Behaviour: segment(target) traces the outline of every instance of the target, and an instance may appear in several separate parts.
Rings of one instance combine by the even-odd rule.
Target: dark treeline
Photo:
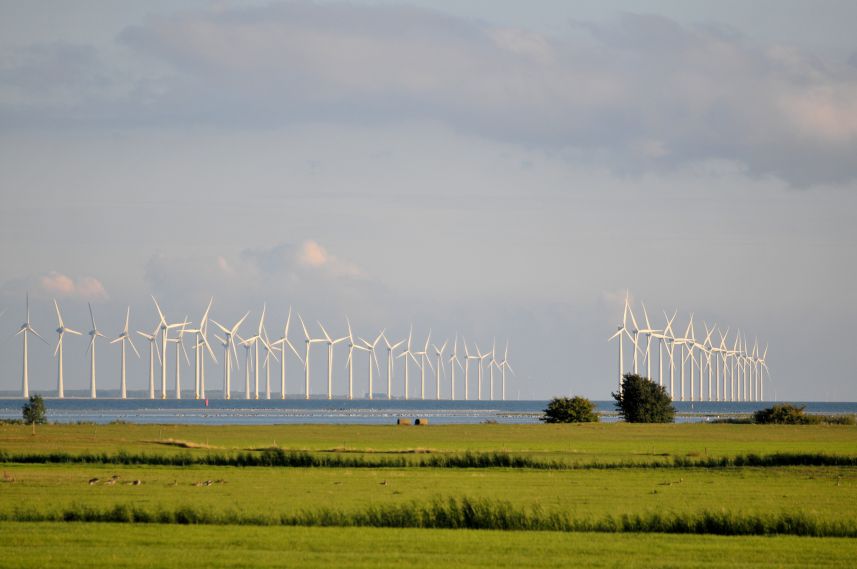
[[[174,466],[288,467],[351,468],[391,468],[414,467],[439,468],[502,468],[556,470],[634,468],[707,468],[805,466],[857,466],[857,456],[837,455],[821,453],[778,453],[767,455],[750,454],[725,457],[694,458],[690,457],[667,457],[649,462],[620,461],[616,462],[567,462],[512,455],[504,452],[472,453],[427,456],[422,458],[349,456],[278,449],[268,449],[255,452],[189,454],[135,454],[122,451],[114,453],[89,453],[73,454],[62,452],[40,453],[11,453],[0,450],[0,463],[39,464],[51,463]]]
[[[547,512],[538,507],[516,507],[504,501],[464,498],[367,507],[353,512],[325,508],[295,513],[256,515],[233,511],[217,512],[185,506],[174,509],[150,510],[140,506],[124,505],[102,508],[77,504],[54,512],[41,512],[22,508],[9,513],[0,513],[0,520],[24,522],[98,522],[220,525],[301,526],[468,529],[528,531],[598,532],[639,532],[689,534],[744,535],[789,535],[823,537],[857,537],[857,520],[830,521],[820,520],[801,512],[769,514],[742,514],[726,512],[674,513],[651,513],[635,515],[609,516],[596,519],[575,519],[563,512]]]

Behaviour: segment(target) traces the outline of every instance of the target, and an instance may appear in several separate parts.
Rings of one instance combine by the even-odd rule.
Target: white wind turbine
[[[368,365],[368,388],[369,386],[368,398],[373,400],[373,393],[374,389],[373,382],[373,370],[372,365],[373,361],[380,374],[380,368],[377,359],[376,352],[376,348],[379,342],[384,335],[385,330],[382,330],[372,343],[362,338],[359,339],[363,342],[364,346],[370,353]]]
[[[54,354],[58,359],[58,373],[57,394],[58,398],[64,398],[63,356],[63,340],[65,333],[81,336],[81,332],[72,329],[65,326],[61,314],[59,306],[55,298],[54,300],[55,307],[58,321],[58,327],[56,331],[58,335],[58,342]]]
[[[507,341],[503,360],[499,363],[500,367],[502,376],[502,399],[506,401],[506,372],[507,368],[514,376],[514,371],[511,366],[508,362],[508,358],[509,344],[507,339]]]
[[[207,350],[212,360],[217,364],[217,359],[207,339],[207,327],[210,310],[213,302],[213,296],[200,320],[199,328],[185,328],[183,333],[191,333],[195,335],[194,343],[195,359],[194,363],[195,367],[195,388],[194,393],[195,399],[206,399],[205,388],[205,377],[204,370],[205,354],[204,350]]]
[[[279,347],[281,354],[281,358],[280,362],[281,368],[281,398],[286,399],[286,347],[287,345],[302,364],[304,362],[294,346],[291,342],[288,337],[292,310],[290,305],[282,337],[271,345],[273,350]]]
[[[90,340],[88,351],[90,354],[90,397],[95,400],[96,397],[96,338],[101,337],[106,338],[102,332],[97,329],[92,308],[90,303],[88,302],[91,319],[92,328],[89,332]]]
[[[476,350],[478,362],[477,361],[478,369],[478,399],[482,400],[483,371],[484,363],[483,365],[484,360],[488,358],[491,355],[490,352],[482,354],[480,349],[477,343],[474,343]]]
[[[431,362],[427,358],[431,334],[431,330],[430,330],[425,343],[423,350],[419,352],[414,352],[415,357],[420,355],[419,364],[421,375],[421,399],[425,400],[425,368],[426,362],[433,369]]]
[[[766,363],[766,358],[768,349],[768,345],[766,344],[761,356],[758,360],[759,367],[760,395],[760,400],[764,400],[764,375],[766,371],[770,378],[770,373],[768,367]]]
[[[669,382],[671,399],[675,399],[674,379],[675,377],[675,349],[676,339],[672,327],[673,322],[677,315],[677,309],[671,318],[664,312],[666,323],[663,334],[661,338],[661,345],[665,342],[667,343],[667,350],[670,367],[670,378]]]
[[[155,353],[157,353],[159,363],[161,360],[160,350],[157,345],[158,336],[157,335],[160,328],[160,323],[158,323],[151,334],[138,330],[137,333],[149,342],[149,399],[155,399],[154,366]]]
[[[702,383],[703,379],[702,368],[702,355],[705,354],[705,359],[707,375],[707,401],[712,401],[712,384],[713,378],[712,361],[711,361],[716,349],[711,342],[711,336],[717,327],[716,323],[711,329],[708,328],[707,323],[703,322],[704,327],[706,332],[706,336],[700,347],[702,354],[700,354],[700,400],[702,400]]]
[[[629,301],[629,293],[626,293],[624,308],[623,313],[622,325],[618,327],[616,332],[607,341],[611,341],[618,338],[619,343],[618,358],[618,392],[621,393],[624,373],[624,337],[627,336],[634,342],[634,337],[629,333],[627,326],[627,317],[630,310]],[[636,341],[635,343],[635,362],[636,360]]]
[[[440,395],[441,391],[440,387],[441,377],[441,371],[444,370],[444,364],[442,358],[443,353],[447,347],[448,341],[444,341],[443,345],[439,349],[436,344],[431,345],[434,349],[436,357],[436,365],[435,369],[436,379],[436,400],[440,400]]]
[[[30,322],[29,297],[27,293],[26,300],[26,321],[22,323],[16,335],[23,335],[23,355],[22,378],[22,394],[25,399],[29,398],[28,360],[28,334],[33,334],[49,346],[49,343],[37,333]]]
[[[224,334],[223,338],[217,337],[224,348],[224,380],[223,395],[226,400],[231,399],[231,373],[232,357],[234,357],[236,366],[238,365],[237,351],[235,345],[235,338],[238,334],[238,330],[243,322],[248,316],[250,312],[246,312],[244,316],[231,328],[227,328],[218,322],[212,319],[212,321]]]
[[[167,399],[167,354],[168,332],[171,329],[187,326],[188,322],[182,322],[170,324],[166,321],[165,317],[157,300],[152,296],[154,302],[160,319],[161,347],[161,352],[163,356],[161,360],[161,399]]]
[[[239,342],[245,351],[245,399],[251,399],[251,382],[250,378],[251,370],[254,366],[251,357],[251,350],[253,342],[249,339],[245,339],[238,335]]]
[[[726,338],[728,337],[729,329],[728,327],[725,333],[718,328],[718,333],[720,337],[720,342],[716,351],[718,355],[716,362],[716,372],[718,388],[718,401],[727,401],[727,371],[728,349],[726,345]]]
[[[387,398],[388,400],[392,399],[392,380],[394,373],[394,368],[395,350],[406,342],[402,340],[392,345],[384,334],[384,341],[387,351]]]
[[[190,363],[189,358],[183,343],[183,335],[187,333],[186,329],[183,325],[179,330],[177,338],[170,338],[168,341],[175,344],[175,382],[176,398],[177,400],[181,399],[181,364],[180,364],[182,352],[184,353],[185,359],[188,364]],[[185,317],[185,323],[187,323],[187,317]]]
[[[408,358],[412,359],[417,364],[419,364],[412,350],[412,337],[413,327],[411,326],[410,328],[405,350],[396,357],[404,358],[404,399],[409,400],[409,362]]]
[[[494,400],[494,372],[495,368],[499,370],[499,365],[496,359],[496,338],[492,342],[492,349],[490,353],[490,359],[488,363],[489,377],[489,388],[490,400]]]
[[[314,343],[322,343],[327,340],[324,338],[312,338],[309,333],[300,314],[298,315],[305,337],[305,356],[304,360],[305,374],[305,399],[310,399],[310,365],[311,345]]]
[[[463,338],[463,345],[465,352],[465,361],[464,365],[465,377],[465,400],[469,400],[469,364],[471,360],[480,360],[480,357],[475,355],[471,355],[469,351],[466,343],[466,339]],[[481,386],[479,392],[481,395]]]
[[[112,344],[121,343],[120,347],[121,351],[120,368],[120,395],[121,399],[127,399],[126,366],[126,340],[130,345],[139,359],[140,355],[132,341],[129,331],[130,307],[127,307],[124,328],[116,338],[110,342]]]
[[[268,355],[273,350],[267,337],[267,333],[264,327],[264,321],[266,313],[266,306],[264,303],[257,331],[255,335],[241,342],[247,351],[247,361],[248,365],[250,361],[249,355],[252,348],[253,352],[254,399],[259,400],[259,343],[266,349],[266,363],[268,360]],[[249,368],[245,372],[245,397],[250,400]],[[267,398],[270,399],[270,377],[268,370],[267,383]]]
[[[689,323],[684,336],[685,360],[690,359],[690,377],[689,381],[690,397],[690,401],[694,401],[695,397],[695,388],[694,384],[695,374],[696,359],[694,354],[694,350],[697,345],[695,334],[695,330],[693,322],[694,314],[691,313]],[[684,387],[684,381],[682,377],[682,390]],[[682,394],[682,400],[684,400],[684,394]]]
[[[449,361],[451,369],[450,397],[452,401],[456,399],[455,381],[455,367],[456,365],[463,370],[463,366],[458,358],[457,345],[458,343],[456,334],[454,341],[452,352],[448,361]]]
[[[328,400],[332,399],[333,366],[333,355],[334,346],[344,341],[349,339],[349,336],[333,339],[328,333],[320,321],[317,322],[324,336],[327,347],[327,396]]]
[[[641,302],[644,314],[645,326],[646,327],[638,331],[646,336],[646,345],[644,359],[646,363],[647,373],[646,377],[651,380],[652,379],[651,366],[651,349],[652,337],[657,337],[658,334],[662,334],[663,331],[652,328],[647,312],[645,303]],[[662,384],[662,372],[661,374],[661,386]]]
[[[358,344],[355,341],[349,319],[346,317],[348,333],[349,347],[349,352],[346,364],[348,371],[348,399],[353,400],[353,371],[354,363],[353,354],[354,350],[357,350],[369,352],[369,349]],[[371,355],[370,357],[370,373],[371,371]]]

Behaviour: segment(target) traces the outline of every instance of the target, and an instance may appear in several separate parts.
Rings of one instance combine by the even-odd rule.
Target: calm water
[[[119,420],[136,423],[228,424],[286,424],[309,423],[391,424],[399,417],[427,417],[431,423],[460,424],[494,421],[501,423],[536,423],[548,401],[486,401],[352,400],[302,399],[274,400],[209,399],[208,403],[191,399],[171,400],[130,399],[124,400],[103,398],[97,400],[68,398],[63,400],[47,399],[48,419],[53,422],[87,422],[106,423]],[[738,403],[716,402],[675,402],[680,422],[701,422],[728,415],[748,414],[758,409],[771,406],[772,402],[746,402]],[[828,414],[857,413],[857,402],[810,402],[805,404],[807,412]],[[1,398],[0,403],[0,418],[20,418],[23,400],[19,398]],[[612,402],[597,401],[598,411],[612,414],[614,410]]]

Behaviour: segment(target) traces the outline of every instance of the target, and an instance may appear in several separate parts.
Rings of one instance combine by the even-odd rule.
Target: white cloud
[[[96,278],[89,276],[80,277],[76,279],[55,271],[51,271],[37,279],[38,286],[37,291],[49,296],[60,298],[70,298],[91,301],[108,299],[108,295],[102,283]]]

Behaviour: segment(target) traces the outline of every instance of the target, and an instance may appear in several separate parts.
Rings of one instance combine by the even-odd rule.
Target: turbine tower
[[[234,357],[236,366],[238,365],[237,350],[235,346],[235,338],[242,323],[248,316],[250,312],[246,312],[244,316],[231,328],[227,328],[218,322],[212,319],[212,321],[224,334],[223,338],[217,337],[224,348],[224,384],[223,393],[224,399],[231,399],[231,370],[232,360],[230,356],[230,347],[232,357]]]
[[[101,337],[105,337],[101,331],[97,329],[92,308],[90,303],[88,303],[91,320],[92,328],[89,332],[90,340],[88,351],[90,354],[90,396],[93,400],[97,397],[96,392],[96,338]]]
[[[644,359],[646,365],[647,373],[646,377],[650,380],[652,379],[651,364],[651,341],[653,336],[657,337],[658,334],[662,334],[663,331],[652,328],[646,309],[645,303],[641,302],[644,314],[645,326],[646,327],[638,331],[646,336],[646,345]],[[660,384],[662,385],[662,375]]]
[[[384,334],[384,341],[387,351],[387,398],[388,400],[392,399],[392,380],[394,373],[394,362],[395,356],[394,351],[406,341],[402,340],[392,345]]]
[[[179,329],[178,337],[169,339],[170,342],[175,344],[175,379],[176,399],[181,400],[181,378],[180,365],[181,353],[183,352],[187,363],[189,366],[190,361],[183,342],[183,335],[187,332],[184,326]],[[185,317],[185,321],[187,321],[187,317]]]
[[[426,339],[425,345],[422,351],[413,353],[416,356],[420,356],[419,364],[421,375],[421,400],[425,400],[425,367],[426,363],[433,368],[432,364],[427,358],[431,334],[431,329]]]
[[[281,352],[281,358],[280,362],[281,368],[281,399],[286,399],[286,347],[287,345],[302,364],[304,362],[294,346],[291,342],[288,337],[292,310],[290,305],[289,309],[286,324],[285,322],[283,337],[271,344],[273,350],[278,347]]]
[[[327,363],[328,361],[327,370],[327,395],[328,401],[332,399],[333,360],[333,350],[335,345],[349,339],[349,336],[333,339],[328,333],[320,321],[317,321],[320,328],[324,336],[325,341],[327,344]]]
[[[506,372],[507,368],[514,376],[514,371],[508,361],[509,342],[507,341],[503,360],[499,363],[500,367],[502,376],[502,399],[506,401]]]
[[[299,320],[303,329],[306,344],[304,361],[305,373],[305,399],[310,400],[310,365],[311,345],[314,343],[321,343],[327,340],[323,338],[312,338],[309,333],[302,318],[299,313]]]
[[[628,331],[627,324],[627,319],[630,308],[629,303],[629,293],[626,291],[626,295],[623,313],[622,325],[618,327],[616,332],[607,340],[610,341],[617,338],[619,342],[618,359],[618,391],[621,395],[622,389],[623,378],[624,372],[624,337],[628,336],[633,342],[634,338]],[[636,349],[635,351],[635,360],[636,358]]]
[[[384,334],[385,330],[382,330],[372,343],[362,338],[359,339],[363,342],[365,348],[370,352],[371,356],[368,363],[368,397],[370,400],[374,398],[373,373],[372,363],[374,359],[375,366],[380,374],[380,368],[377,360],[376,351],[377,346]]]
[[[63,338],[66,333],[80,336],[82,333],[65,326],[61,314],[59,306],[55,298],[54,300],[55,307],[58,321],[58,327],[56,331],[58,335],[58,342],[54,354],[58,359],[58,372],[57,395],[60,399],[64,398],[63,356]]]
[[[126,310],[126,317],[124,327],[122,331],[115,339],[110,342],[112,344],[121,343],[120,374],[120,399],[127,399],[126,364],[126,340],[130,345],[139,359],[140,355],[134,344],[129,333],[130,305]]]
[[[465,361],[464,365],[465,379],[465,400],[469,400],[469,365],[471,360],[479,360],[480,358],[475,355],[471,355],[469,351],[466,343],[466,339],[463,338],[463,341],[462,341],[465,352]]]
[[[478,367],[478,399],[482,401],[483,370],[483,364],[484,360],[490,356],[490,352],[488,353],[482,354],[478,344],[474,344],[476,348],[477,357],[478,361],[477,363]]]
[[[456,333],[453,346],[453,349],[448,361],[449,361],[451,369],[450,398],[452,400],[456,400],[455,381],[455,368],[456,364],[459,368],[464,369],[458,357],[457,346],[458,342]]]
[[[432,346],[435,352],[436,358],[436,365],[435,369],[436,379],[436,400],[440,400],[440,393],[441,371],[445,371],[442,355],[446,348],[449,340],[445,340],[442,346],[439,348],[434,343]]]
[[[158,361],[161,362],[161,357],[160,350],[157,344],[158,335],[157,335],[160,328],[160,324],[159,322],[151,334],[138,330],[137,333],[149,342],[149,399],[155,399],[154,366],[155,353],[157,352]]]
[[[209,314],[213,301],[212,297],[200,320],[199,328],[185,328],[183,333],[190,333],[195,335],[194,341],[195,361],[194,359],[195,386],[194,393],[195,399],[206,399],[204,367],[205,355],[203,349],[207,350],[213,361],[217,363],[216,357],[207,339],[207,327]]]
[[[157,300],[152,296],[154,302],[160,319],[159,323],[161,335],[161,352],[163,356],[161,360],[161,399],[167,399],[167,354],[168,332],[171,329],[186,326],[188,322],[183,322],[168,324]]]
[[[346,317],[348,331],[349,349],[349,353],[346,365],[348,369],[348,399],[353,400],[353,368],[354,364],[353,355],[354,350],[368,351],[370,350],[356,343],[353,334],[349,319]]]
[[[23,345],[22,387],[22,392],[23,398],[28,399],[29,395],[28,362],[28,335],[32,333],[47,345],[50,345],[45,339],[41,337],[31,325],[30,321],[29,298],[27,293],[26,300],[26,321],[22,323],[19,330],[15,335],[22,335]]]
[[[406,349],[397,357],[404,358],[404,399],[409,400],[409,362],[408,358],[412,359],[416,364],[420,363],[416,359],[412,350],[412,338],[413,326],[411,325],[406,345]]]

